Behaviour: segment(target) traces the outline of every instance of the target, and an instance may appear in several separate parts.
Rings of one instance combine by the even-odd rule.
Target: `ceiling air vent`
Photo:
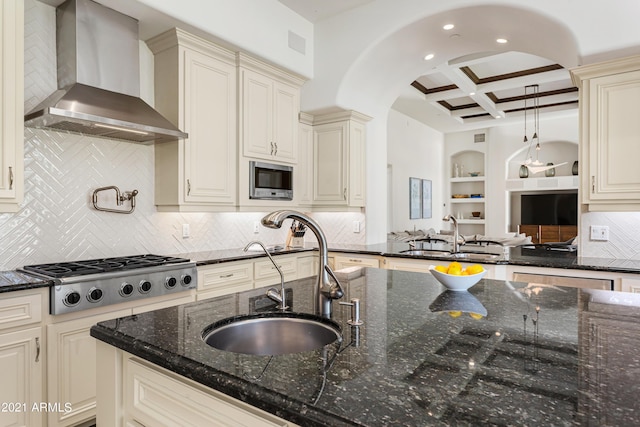
[[[478,134],[474,134],[474,143],[486,142],[485,141],[485,133],[482,133]]]

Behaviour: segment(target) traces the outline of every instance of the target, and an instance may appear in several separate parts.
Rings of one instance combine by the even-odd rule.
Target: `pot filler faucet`
[[[284,220],[290,218],[297,220],[305,225],[313,232],[317,239],[319,247],[319,268],[316,289],[316,314],[327,318],[331,318],[332,308],[332,300],[340,298],[345,294],[338,280],[328,264],[328,252],[326,240],[324,233],[316,222],[305,214],[296,211],[288,210],[282,210],[280,211],[275,211],[265,216],[261,221],[262,225],[269,228],[281,228]],[[331,283],[329,276],[333,279],[335,283]]]

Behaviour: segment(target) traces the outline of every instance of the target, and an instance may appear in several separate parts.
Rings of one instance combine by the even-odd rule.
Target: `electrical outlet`
[[[590,228],[590,239],[593,241],[608,241],[609,239],[609,227],[607,226],[600,226],[592,225]]]
[[[190,225],[188,224],[182,224],[182,237],[185,238],[189,238],[190,236]]]
[[[259,232],[259,228],[260,224],[259,221],[255,221],[253,225],[253,232],[254,234],[258,234]]]
[[[359,233],[360,231],[360,221],[356,221],[358,220],[354,221],[353,222],[353,233]]]

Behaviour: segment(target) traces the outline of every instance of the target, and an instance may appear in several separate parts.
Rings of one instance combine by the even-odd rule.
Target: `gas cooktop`
[[[183,258],[150,254],[45,264],[40,264],[24,266],[22,271],[53,280],[50,295],[50,313],[56,315],[131,301],[163,296],[196,288],[197,272],[195,263]]]
[[[23,270],[29,272],[40,274],[52,278],[60,278],[93,274],[105,273],[142,268],[159,266],[189,262],[189,260],[182,258],[149,254],[139,255],[96,259],[80,261],[41,264],[24,266]]]

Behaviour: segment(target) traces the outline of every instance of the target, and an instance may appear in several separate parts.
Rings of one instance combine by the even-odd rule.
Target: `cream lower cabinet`
[[[24,170],[23,151],[24,131],[23,120],[24,54],[24,0],[3,0],[0,5],[0,123],[0,212],[16,212],[23,200],[24,184],[23,168]]]
[[[197,300],[200,300],[248,290],[253,288],[253,260],[242,260],[202,266],[197,267],[198,275],[198,279]]]
[[[333,254],[334,270],[340,270],[349,267],[365,267],[380,268],[380,261],[378,257],[374,256],[359,255],[355,254],[349,254],[344,253],[340,254]]]
[[[365,206],[366,196],[366,123],[370,118],[362,114],[350,111],[314,117],[313,122],[313,167],[310,171],[313,175],[313,205],[324,206],[351,207],[361,208]]]
[[[136,426],[190,426],[194,427],[209,426],[242,426],[253,427],[294,426],[294,424],[217,391],[204,386],[103,343],[98,343],[98,356],[101,363],[105,368],[100,371],[99,381],[102,386],[99,391],[100,406],[96,425],[113,427]]]
[[[637,137],[640,132],[640,121],[637,116],[640,109],[640,55],[596,64],[582,66],[571,70],[573,82],[580,88],[580,167],[582,203],[587,204],[591,211],[637,211],[640,207],[640,171],[637,167],[637,160],[640,156],[640,146],[637,142]]]
[[[236,103],[237,99],[235,54],[225,49],[178,29],[173,29],[146,42],[154,54],[155,66],[155,86],[156,108],[182,130],[189,134],[187,139],[155,145],[155,201],[160,211],[203,211],[234,210],[237,203]]]
[[[165,297],[154,298],[150,301],[139,302],[134,301],[120,305],[121,309],[105,312],[106,309],[96,309],[98,314],[85,312],[73,313],[57,316],[47,326],[47,350],[48,354],[47,375],[47,402],[61,402],[69,410],[48,412],[48,426],[74,426],[94,419],[96,415],[96,376],[98,371],[96,363],[96,340],[90,336],[90,328],[99,322],[157,309],[188,303],[194,300],[193,292],[186,292],[181,296],[170,295]]]
[[[96,340],[90,336],[89,329],[96,323],[110,319],[131,315],[131,309],[115,312],[47,325],[48,356],[48,387],[47,400],[51,402],[63,402],[71,407],[69,411],[48,413],[48,426],[69,426],[93,419],[96,413]]]
[[[41,404],[46,402],[44,390],[44,378],[46,355],[42,324],[43,312],[43,298],[46,298],[41,291],[26,291],[22,292],[12,292],[4,295],[0,294],[0,427],[20,427],[44,426],[44,416],[49,408],[42,408]],[[64,408],[51,408],[51,410],[64,410]]]
[[[254,262],[254,285],[256,288],[266,286],[280,284],[281,278],[279,273],[271,261],[265,258]],[[297,255],[279,255],[281,256],[272,257],[283,275],[285,282],[297,279]]]
[[[201,266],[198,267],[198,279],[197,300],[205,299],[272,285],[280,284],[280,275],[268,258],[264,256],[256,259],[241,260]],[[317,253],[311,254],[293,254],[273,255],[274,260],[283,273],[285,282],[317,274],[317,270],[310,271],[317,265]]]

